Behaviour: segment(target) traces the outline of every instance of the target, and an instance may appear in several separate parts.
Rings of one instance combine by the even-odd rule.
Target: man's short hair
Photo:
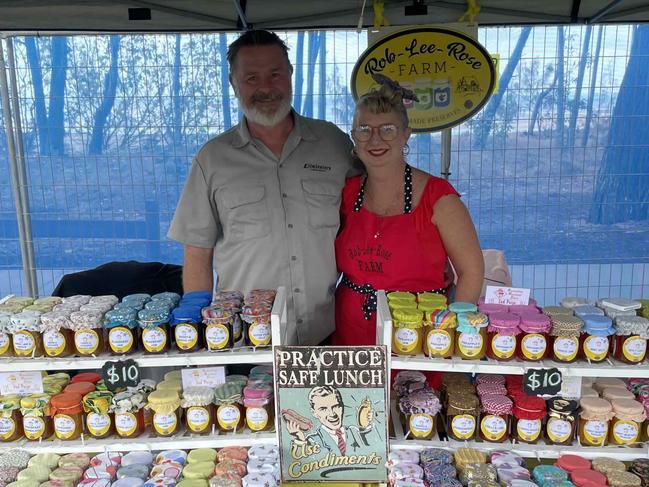
[[[314,409],[314,398],[319,397],[325,397],[335,393],[338,402],[343,405],[342,397],[338,389],[331,386],[317,386],[312,389],[309,394],[308,399],[311,409]]]
[[[281,48],[286,57],[286,60],[289,66],[291,65],[288,55],[288,45],[274,33],[266,30],[249,30],[244,33],[229,45],[227,55],[230,71],[232,71],[235,63],[237,55],[240,49],[244,47],[264,46],[275,45]]]

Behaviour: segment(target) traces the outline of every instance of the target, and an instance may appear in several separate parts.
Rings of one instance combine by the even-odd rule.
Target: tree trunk
[[[114,105],[117,86],[119,82],[118,67],[120,40],[120,35],[112,35],[109,42],[110,46],[110,66],[104,78],[103,94],[101,103],[94,115],[93,127],[88,148],[89,154],[97,155],[103,153],[105,144],[105,133],[106,123],[109,116]]]
[[[39,145],[39,154],[46,155],[50,152],[49,141],[48,124],[43,83],[43,78],[40,60],[40,55],[35,36],[25,36],[26,54],[29,67],[34,95],[34,102],[36,125],[36,129]]]
[[[307,66],[307,86],[305,100],[305,104],[303,108],[303,114],[308,117],[312,117],[314,112],[314,102],[313,98],[314,90],[315,66],[319,49],[319,36],[317,32],[309,32],[308,36],[309,42],[309,48]]]
[[[588,141],[592,117],[595,92],[599,61],[599,56],[601,48],[604,26],[600,26],[598,30],[598,36],[595,51],[593,54],[593,63],[591,75],[590,90],[586,110],[586,114],[584,126],[584,131],[582,139],[582,146],[586,146]]]
[[[223,104],[222,108],[224,129],[226,130],[232,127],[231,110],[229,87],[229,81],[228,74],[229,72],[227,60],[227,41],[225,32],[224,33],[219,34],[219,51],[221,64],[220,75],[221,97]]]
[[[69,49],[66,36],[53,36],[51,44],[51,74],[49,98],[48,120],[51,148],[53,154],[64,155],[65,151],[64,141],[65,133],[64,120],[65,88],[68,60],[68,53]]]
[[[609,142],[604,154],[598,175],[593,204],[591,208],[589,221],[593,223],[611,224],[633,220],[649,220],[649,153],[646,149],[646,144],[649,139],[649,64],[645,61],[649,55],[649,25],[641,24],[635,28],[628,62],[612,114],[609,132]]]
[[[555,76],[551,85],[540,93],[536,100],[530,119],[528,130],[529,135],[533,135],[535,126],[538,120],[538,117],[544,100],[555,88],[557,79],[555,70]],[[540,133],[540,126],[539,131]]]
[[[588,24],[586,27],[578,69],[575,94],[570,110],[570,116],[567,143],[568,147],[573,147],[575,141],[577,120],[581,102],[581,96],[586,65],[588,58],[589,48],[592,31],[592,25]]]
[[[297,113],[301,113],[302,107],[302,94],[304,79],[303,73],[304,67],[304,31],[299,31],[297,35],[296,60],[295,63],[295,77],[294,98],[293,105]]]
[[[558,26],[557,59],[557,66],[556,70],[557,74],[557,97],[556,101],[557,107],[557,123],[556,121],[557,131],[556,140],[559,147],[564,147],[565,116],[565,33],[564,26]]]

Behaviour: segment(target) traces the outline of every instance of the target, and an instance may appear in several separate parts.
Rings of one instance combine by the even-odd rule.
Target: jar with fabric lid
[[[51,407],[53,416],[54,432],[57,438],[61,440],[75,440],[79,438],[84,431],[83,424],[83,408],[82,404],[83,396],[75,392],[64,392],[51,398]]]
[[[9,331],[11,324],[10,318],[12,314],[4,311],[0,311],[0,357],[6,357],[13,356],[14,354],[12,342],[12,337]]]
[[[480,431],[479,436],[483,441],[501,443],[507,441],[509,437],[511,417],[513,408],[513,403],[511,399],[504,395],[492,394],[481,396],[481,406]]]
[[[521,360],[532,361],[538,361],[547,358],[549,350],[548,341],[548,335],[552,327],[550,318],[542,314],[529,314],[521,316],[521,321],[519,326],[521,331],[518,344],[518,356]]]
[[[430,388],[426,387],[399,398],[399,409],[402,414],[408,437],[419,440],[429,440],[436,436],[436,426],[437,416],[441,410],[441,404],[436,394]],[[368,411],[361,405],[359,412],[358,422],[361,429],[366,429],[369,423],[367,417],[360,417]],[[365,408],[369,408],[371,414],[372,406],[371,402],[368,398],[364,401]]]
[[[170,390],[155,390],[149,394],[147,408],[151,409],[154,413],[152,418],[153,430],[158,436],[165,437],[174,435],[179,429],[181,421],[181,409],[180,411],[181,401],[177,392]]]
[[[578,358],[580,347],[580,338],[583,327],[583,320],[574,316],[556,314],[551,317],[552,328],[550,333],[552,337],[552,343],[553,359],[559,362],[568,363],[574,362]]]
[[[273,390],[272,386],[263,384],[249,385],[243,389],[243,404],[245,408],[245,422],[248,428],[253,432],[264,431],[269,431],[272,427],[274,423],[274,413]]]
[[[501,361],[508,361],[514,358],[517,347],[517,336],[520,332],[519,326],[521,318],[514,314],[499,312],[493,312],[489,314],[489,324],[487,328],[487,343],[486,354],[489,358]]]
[[[105,349],[105,335],[103,325],[103,313],[96,311],[80,311],[70,313],[71,328],[74,332],[74,337],[75,347],[78,354],[83,356],[96,355],[103,353]]]
[[[74,342],[74,333],[71,328],[71,322],[67,314],[59,312],[49,312],[41,315],[41,330],[45,354],[49,357],[67,357],[75,354],[76,350]]]
[[[423,349],[424,334],[423,323],[423,313],[419,310],[411,308],[409,309],[398,309],[393,312],[393,325],[392,350],[396,355],[411,356],[422,353]]]
[[[618,445],[632,445],[640,441],[641,427],[646,418],[645,409],[642,404],[632,399],[619,399],[611,401],[612,411],[614,415],[610,423],[608,440],[611,444]]]
[[[417,300],[417,296],[411,292],[401,291],[394,291],[386,293],[386,296],[388,303],[401,301],[413,303],[416,307]]]
[[[34,311],[23,311],[10,316],[10,330],[12,334],[12,339],[14,355],[20,357],[42,357],[44,354],[42,336],[40,332],[40,317],[41,313]]]
[[[204,339],[208,350],[220,350],[232,348],[234,345],[234,331],[233,327],[234,321],[234,316],[232,311],[212,306],[201,309],[202,317],[205,325],[204,332]]]
[[[147,354],[158,354],[167,352],[170,346],[169,331],[169,322],[170,316],[168,311],[157,309],[144,309],[138,312],[138,321],[141,331],[141,339],[142,347]]]
[[[204,335],[205,333],[201,315],[201,307],[197,306],[189,306],[181,304],[172,311],[170,324],[173,328],[176,347],[181,353],[191,352],[201,350],[204,346]]]
[[[226,300],[219,302],[213,303],[214,307],[230,313],[232,314],[232,335],[233,347],[238,347],[244,345],[243,322],[241,318],[242,305],[239,301]]]
[[[641,308],[637,310],[637,315],[649,319],[649,299],[638,299],[637,301],[641,303]]]
[[[611,342],[609,337],[615,334],[615,330],[611,318],[605,316],[593,315],[587,315],[582,318],[584,322],[584,327],[581,334],[580,341],[580,355],[583,359],[598,363],[604,361],[608,356]]]
[[[478,360],[484,358],[486,352],[487,334],[487,328],[489,323],[489,319],[485,314],[477,312],[463,312],[457,314],[458,326],[456,332],[455,355],[463,359],[469,359]],[[457,303],[452,303],[451,308]]]
[[[446,412],[446,431],[450,438],[461,441],[466,440],[473,440],[476,436],[478,420],[480,413],[479,398],[473,394],[461,394],[457,393],[451,394],[449,392],[448,396]]]
[[[583,317],[591,315],[598,315],[602,316],[605,315],[604,311],[600,308],[593,305],[577,305],[572,310],[575,316],[583,319]]]
[[[22,416],[22,423],[24,436],[31,441],[50,438],[54,432],[51,408],[50,405],[50,396],[46,394],[34,394],[29,396],[23,397],[20,401],[20,409]]]
[[[150,297],[151,301],[162,300],[170,301],[175,307],[182,297],[178,293],[172,292],[162,292],[153,295]]]
[[[226,383],[215,388],[214,395],[214,402],[217,408],[216,415],[216,425],[219,430],[224,432],[239,431],[245,426],[245,413],[242,401],[242,390],[240,386],[235,383]]]
[[[600,396],[605,399],[611,402],[615,400],[626,399],[635,400],[635,396],[632,392],[625,388],[621,387],[607,387],[601,391]]]
[[[575,314],[571,309],[560,306],[547,306],[542,308],[542,312],[546,315],[551,317],[558,316],[571,316]]]
[[[147,293],[133,293],[135,294],[130,294],[123,297],[121,302],[124,303],[142,308],[145,304],[151,300],[151,296]]]
[[[96,390],[95,384],[88,382],[77,382],[75,383],[70,383],[64,388],[63,392],[67,393],[69,392],[73,393],[77,393],[83,396],[92,392]]]
[[[422,292],[417,295],[417,299],[418,307],[423,310],[425,307],[427,311],[432,311],[436,309],[447,309],[447,297],[443,294],[427,292]]]
[[[96,391],[86,394],[83,398],[83,407],[86,414],[85,419],[86,429],[91,436],[98,439],[105,438],[114,433],[114,425],[110,411],[110,406],[112,402],[113,394],[108,391]]]
[[[212,388],[208,387],[189,387],[184,389],[181,405],[182,406],[187,430],[193,433],[203,435],[212,433],[212,428],[215,423],[214,392]]]
[[[577,306],[584,305],[592,305],[593,303],[586,298],[578,297],[564,297],[560,302],[561,306],[570,309],[572,309]]]
[[[478,304],[478,311],[485,314],[489,316],[493,313],[508,313],[510,308],[506,305],[494,304]]]
[[[549,399],[547,406],[548,410],[547,415],[547,419],[545,427],[545,439],[548,444],[555,445],[571,445],[576,436],[578,420],[578,414],[579,404],[577,401],[560,398]]]
[[[271,315],[272,305],[265,303],[247,304],[242,308],[241,317],[244,323],[244,329],[245,344],[249,346],[258,347],[263,347],[271,345],[272,336],[271,331]]]
[[[647,341],[649,338],[649,320],[640,316],[617,317],[615,323],[616,335],[615,339],[614,354],[615,359],[628,364],[635,364],[641,362],[645,359],[647,351]]]
[[[520,442],[532,444],[536,443],[541,435],[543,428],[543,421],[546,416],[546,403],[542,398],[535,396],[519,395],[514,399],[512,431],[515,439]]]
[[[122,308],[120,309],[113,309],[107,312],[104,318],[104,326],[108,334],[108,344],[111,355],[127,355],[138,351],[140,340],[140,329],[138,325],[138,311],[132,308]]]
[[[30,305],[34,303],[34,298],[29,296],[15,296],[7,300],[6,304],[13,304],[22,306],[23,308]]]
[[[612,406],[610,402],[604,399],[587,397],[580,400],[580,415],[578,432],[580,443],[585,446],[606,446],[609,427],[609,422],[613,417]]]
[[[141,390],[128,390],[113,396],[109,412],[113,413],[116,433],[123,438],[135,438],[144,432],[146,426],[144,416],[144,407],[146,403],[146,392]]]
[[[478,311],[478,306],[473,303],[458,301],[456,301],[449,304],[448,307],[449,310],[457,314],[464,313],[474,313]]]
[[[445,309],[437,309],[425,312],[425,316],[424,320],[425,324],[424,333],[423,352],[428,357],[450,358],[453,354],[455,342],[455,330],[457,326],[456,314]]]
[[[5,442],[9,442],[17,440],[23,437],[22,417],[20,413],[20,397],[16,395],[7,395],[5,396],[0,396],[0,441]]]

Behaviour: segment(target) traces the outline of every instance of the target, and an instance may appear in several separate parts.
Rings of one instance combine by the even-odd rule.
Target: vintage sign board
[[[382,38],[368,47],[358,60],[352,73],[351,86],[354,99],[379,86],[372,74],[384,76],[415,92],[419,101],[405,101],[410,125],[414,132],[430,132],[452,127],[472,117],[483,107],[491,95],[495,85],[495,70],[491,56],[482,45],[464,33],[442,27],[418,27],[400,31]]]
[[[280,447],[281,476],[283,481],[324,482],[383,482],[387,480],[386,464],[388,451],[387,440],[388,428],[386,348],[377,346],[367,347],[275,347],[276,393]]]

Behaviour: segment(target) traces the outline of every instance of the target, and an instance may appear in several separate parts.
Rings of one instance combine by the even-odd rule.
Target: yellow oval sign
[[[416,132],[437,131],[454,126],[471,117],[483,107],[493,92],[495,81],[495,72],[491,56],[477,41],[462,33],[442,28],[427,27],[404,30],[381,39],[362,54],[354,68],[351,80],[353,99],[380,85],[372,78],[372,74],[383,75],[416,93],[418,101],[405,100],[411,128]]]

